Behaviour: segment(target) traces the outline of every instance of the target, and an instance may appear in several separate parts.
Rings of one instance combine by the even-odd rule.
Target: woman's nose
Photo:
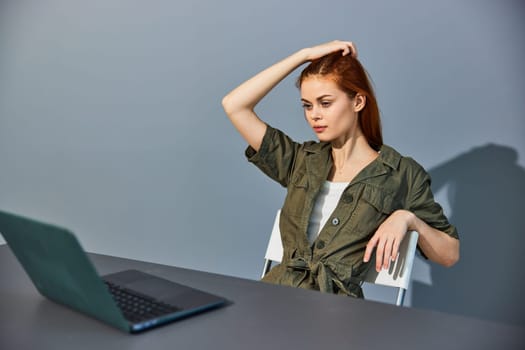
[[[310,114],[310,118],[315,121],[322,119],[322,116],[319,110],[320,109],[314,108],[313,107]]]

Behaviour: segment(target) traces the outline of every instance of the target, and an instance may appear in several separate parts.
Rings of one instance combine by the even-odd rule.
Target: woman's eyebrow
[[[329,94],[324,94],[320,96],[315,99],[318,100],[318,101],[323,99],[327,97],[333,97],[333,95]],[[301,98],[301,101],[310,103],[310,101],[304,98]]]

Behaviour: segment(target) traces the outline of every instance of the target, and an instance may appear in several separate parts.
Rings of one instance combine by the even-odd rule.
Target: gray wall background
[[[86,250],[250,278],[258,278],[274,215],[284,197],[284,190],[266,178],[243,159],[244,143],[227,120],[219,104],[222,97],[240,82],[299,48],[334,39],[351,39],[357,43],[361,60],[373,78],[383,116],[385,142],[418,160],[433,176],[435,193],[462,236],[462,259],[452,270],[418,259],[410,300],[413,306],[525,326],[523,269],[525,240],[523,224],[525,184],[525,73],[524,7],[521,1],[348,1],[278,1],[202,0],[184,1],[90,0],[0,1],[0,208],[74,229]],[[266,98],[257,111],[265,120],[301,141],[315,137],[305,124],[294,84],[297,71]]]

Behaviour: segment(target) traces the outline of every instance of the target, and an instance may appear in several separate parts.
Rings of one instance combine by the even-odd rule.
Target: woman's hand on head
[[[307,56],[307,60],[310,61],[320,58],[334,52],[341,51],[343,56],[350,54],[354,57],[357,57],[357,51],[356,47],[354,43],[350,41],[344,41],[336,40],[322,44],[312,47],[305,49]]]
[[[376,249],[376,260],[375,267],[378,272],[382,269],[387,269],[392,261],[396,259],[399,251],[399,247],[408,230],[410,219],[411,221],[414,214],[405,210],[397,210],[390,215],[378,228],[368,243],[365,252],[363,260],[364,262],[368,262],[372,255],[373,250]]]

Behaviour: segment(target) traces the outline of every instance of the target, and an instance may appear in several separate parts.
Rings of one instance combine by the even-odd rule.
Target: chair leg
[[[262,278],[268,273],[271,267],[271,260],[267,259],[265,259],[265,261],[262,274],[261,277]]]
[[[403,306],[404,300],[405,295],[406,291],[404,288],[399,288],[399,291],[397,296],[396,305],[399,306]]]

